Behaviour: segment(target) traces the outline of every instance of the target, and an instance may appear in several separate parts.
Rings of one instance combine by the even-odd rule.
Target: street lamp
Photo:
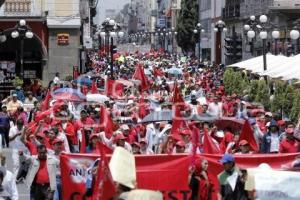
[[[107,42],[106,45],[109,46],[109,37],[110,39],[110,60],[110,71],[111,79],[114,79],[113,70],[113,65],[114,59],[113,61],[114,47],[114,38],[117,37],[122,37],[124,36],[124,32],[120,32],[121,28],[119,24],[115,22],[115,20],[108,18],[102,23],[102,32],[100,32],[100,36],[103,37],[107,38],[106,41]],[[109,54],[107,50],[107,59]]]
[[[214,32],[216,32],[216,47],[215,52],[216,58],[215,60],[218,65],[219,63],[220,65],[222,56],[221,49],[221,34],[222,32],[226,32],[229,30],[226,27],[226,25],[224,21],[220,20],[216,23],[216,24],[214,28]]]
[[[14,40],[15,39],[19,38],[20,40],[20,74],[24,79],[24,40],[27,39],[32,39],[34,35],[32,31],[31,32],[31,28],[26,25],[26,21],[23,19],[21,19],[18,23],[14,28],[15,29],[11,32],[11,36]]]
[[[205,31],[202,27],[201,23],[197,23],[197,24],[194,30],[193,29],[194,34],[198,34],[198,38],[199,36],[198,41],[199,39],[198,46],[198,65],[200,65],[201,59],[201,33],[204,33]]]
[[[7,39],[6,35],[4,34],[3,30],[0,29],[0,43],[4,43]]]
[[[293,40],[298,40],[299,39],[299,35],[300,35],[298,30],[292,30],[290,33],[290,38]],[[297,54],[298,49],[297,45],[295,45],[294,52],[294,54]]]
[[[168,33],[169,38],[170,38],[171,48],[171,52],[173,55],[174,51],[174,36],[178,35],[177,34],[177,31],[175,31],[175,27],[171,27],[171,28]]]
[[[263,42],[262,52],[263,56],[263,67],[264,71],[267,70],[267,60],[266,55],[267,51],[266,48],[266,44],[268,36],[268,32],[267,31],[268,27],[267,26],[268,18],[266,15],[262,15],[260,16],[258,22],[253,14],[250,18],[249,24],[245,24],[244,26],[244,30],[247,31],[247,35],[249,39],[254,40],[256,36],[256,31],[258,34],[260,39],[261,38]],[[272,38],[275,39],[275,55],[277,55],[277,41],[280,36],[280,32],[277,30],[273,30],[271,33]]]

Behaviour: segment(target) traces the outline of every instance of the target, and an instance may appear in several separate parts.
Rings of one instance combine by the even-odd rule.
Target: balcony
[[[236,5],[225,6],[227,7],[223,8],[222,13],[222,19],[225,20],[232,20],[239,19],[240,17],[240,5],[236,4]]]
[[[272,3],[274,4],[268,8],[274,11],[279,11],[284,13],[293,14],[291,13],[299,15],[300,7],[300,0],[276,0]]]
[[[40,3],[38,4],[35,3],[35,0],[6,0],[0,10],[0,17],[15,17],[24,16],[33,17],[42,16],[42,7]]]

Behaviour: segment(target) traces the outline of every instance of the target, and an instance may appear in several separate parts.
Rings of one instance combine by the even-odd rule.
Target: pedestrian
[[[274,120],[273,119],[270,123],[269,128],[268,126],[269,131],[263,137],[262,147],[261,152],[264,153],[278,153],[279,151],[279,147],[280,139],[279,141],[280,135],[279,128],[276,121]]]
[[[56,71],[55,76],[53,80],[53,83],[56,84],[60,84],[60,82],[59,73],[57,72]]]
[[[3,191],[7,192],[10,200],[17,200],[19,199],[19,195],[18,190],[17,188],[15,179],[13,173],[6,169],[6,158],[1,152],[0,154],[1,164],[0,169],[0,173],[3,173],[4,177],[2,180],[2,184],[1,184]],[[1,174],[0,176],[1,178]],[[0,189],[1,191],[1,187]],[[1,193],[0,195],[1,197]]]
[[[16,178],[18,173],[19,167],[19,156],[18,152],[21,150],[22,151],[27,152],[27,149],[21,140],[21,136],[23,133],[24,129],[24,125],[23,121],[19,119],[19,120],[16,121],[16,125],[10,128],[9,133],[10,147],[11,145],[12,150],[13,168],[13,174],[14,174]]]
[[[213,196],[214,188],[210,175],[208,173],[208,161],[204,159],[196,159],[194,165],[195,166],[191,168],[189,172],[189,186],[192,192],[190,200],[213,200],[217,198]]]
[[[30,165],[28,173],[26,177],[26,183],[30,188],[30,200],[53,200],[54,194],[57,188],[56,185],[56,171],[59,164],[57,160],[52,156],[47,153],[47,149],[45,145],[39,145],[37,148],[38,152],[38,156],[27,156],[20,150],[20,160],[30,161]]]
[[[2,105],[0,113],[0,136],[2,140],[2,143],[0,143],[0,147],[9,147],[9,137],[10,123],[9,116],[7,112],[7,107],[4,105]]]
[[[244,189],[245,181],[245,176],[236,166],[234,157],[230,154],[224,154],[221,160],[220,161],[222,165],[223,163],[224,170],[218,176],[219,188],[218,199],[223,200],[248,200],[248,194],[246,190]],[[230,180],[234,180],[234,183],[235,187],[232,187],[232,181]]]
[[[287,137],[280,142],[279,152],[282,153],[295,153],[300,152],[300,144],[299,140],[297,140],[294,136],[294,130],[293,128],[289,128],[285,130],[286,136]]]

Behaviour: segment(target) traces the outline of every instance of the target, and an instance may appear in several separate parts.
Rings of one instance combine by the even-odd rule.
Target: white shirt
[[[213,116],[220,117],[222,117],[222,111],[221,107],[222,109],[222,104],[220,103],[216,104],[213,102],[211,103],[209,103],[208,108],[208,113]]]
[[[58,84],[60,81],[59,77],[55,76],[53,80],[54,85],[55,84]]]
[[[11,171],[6,170],[6,173],[4,178],[2,184],[4,191],[7,191],[5,192],[9,193],[11,199],[14,200],[18,200],[19,198],[18,191],[14,177],[14,176]]]
[[[20,136],[17,136],[14,140],[10,141],[10,145],[13,149],[18,150],[26,151],[27,149],[25,145],[21,142],[20,137],[22,136],[18,135]],[[13,137],[19,133],[19,129],[18,131],[17,126],[14,126],[10,128],[9,133],[9,138]],[[23,131],[23,130],[24,129],[20,130]]]
[[[278,133],[271,133],[271,141],[270,148],[270,152],[279,152],[279,138]]]

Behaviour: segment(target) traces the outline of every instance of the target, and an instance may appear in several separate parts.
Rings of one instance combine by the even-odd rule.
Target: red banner
[[[170,199],[188,200],[191,193],[188,187],[188,168],[190,164],[191,158],[185,155],[156,155],[154,156],[136,156],[137,180],[139,190],[140,189],[147,189],[158,190],[162,192],[166,200]],[[85,154],[63,154],[61,157],[61,168],[63,192],[63,199],[78,200],[82,200],[85,192],[85,180],[88,173],[90,173],[87,170],[98,156],[94,156]],[[254,155],[239,155],[235,156],[238,167],[243,168],[253,168],[262,163],[266,163],[275,169],[281,169],[290,170],[292,163],[300,154],[256,154]],[[219,162],[221,155],[206,155],[198,155],[198,157],[209,160],[209,173],[214,176],[215,180],[212,181],[216,183],[218,174],[224,169]]]

